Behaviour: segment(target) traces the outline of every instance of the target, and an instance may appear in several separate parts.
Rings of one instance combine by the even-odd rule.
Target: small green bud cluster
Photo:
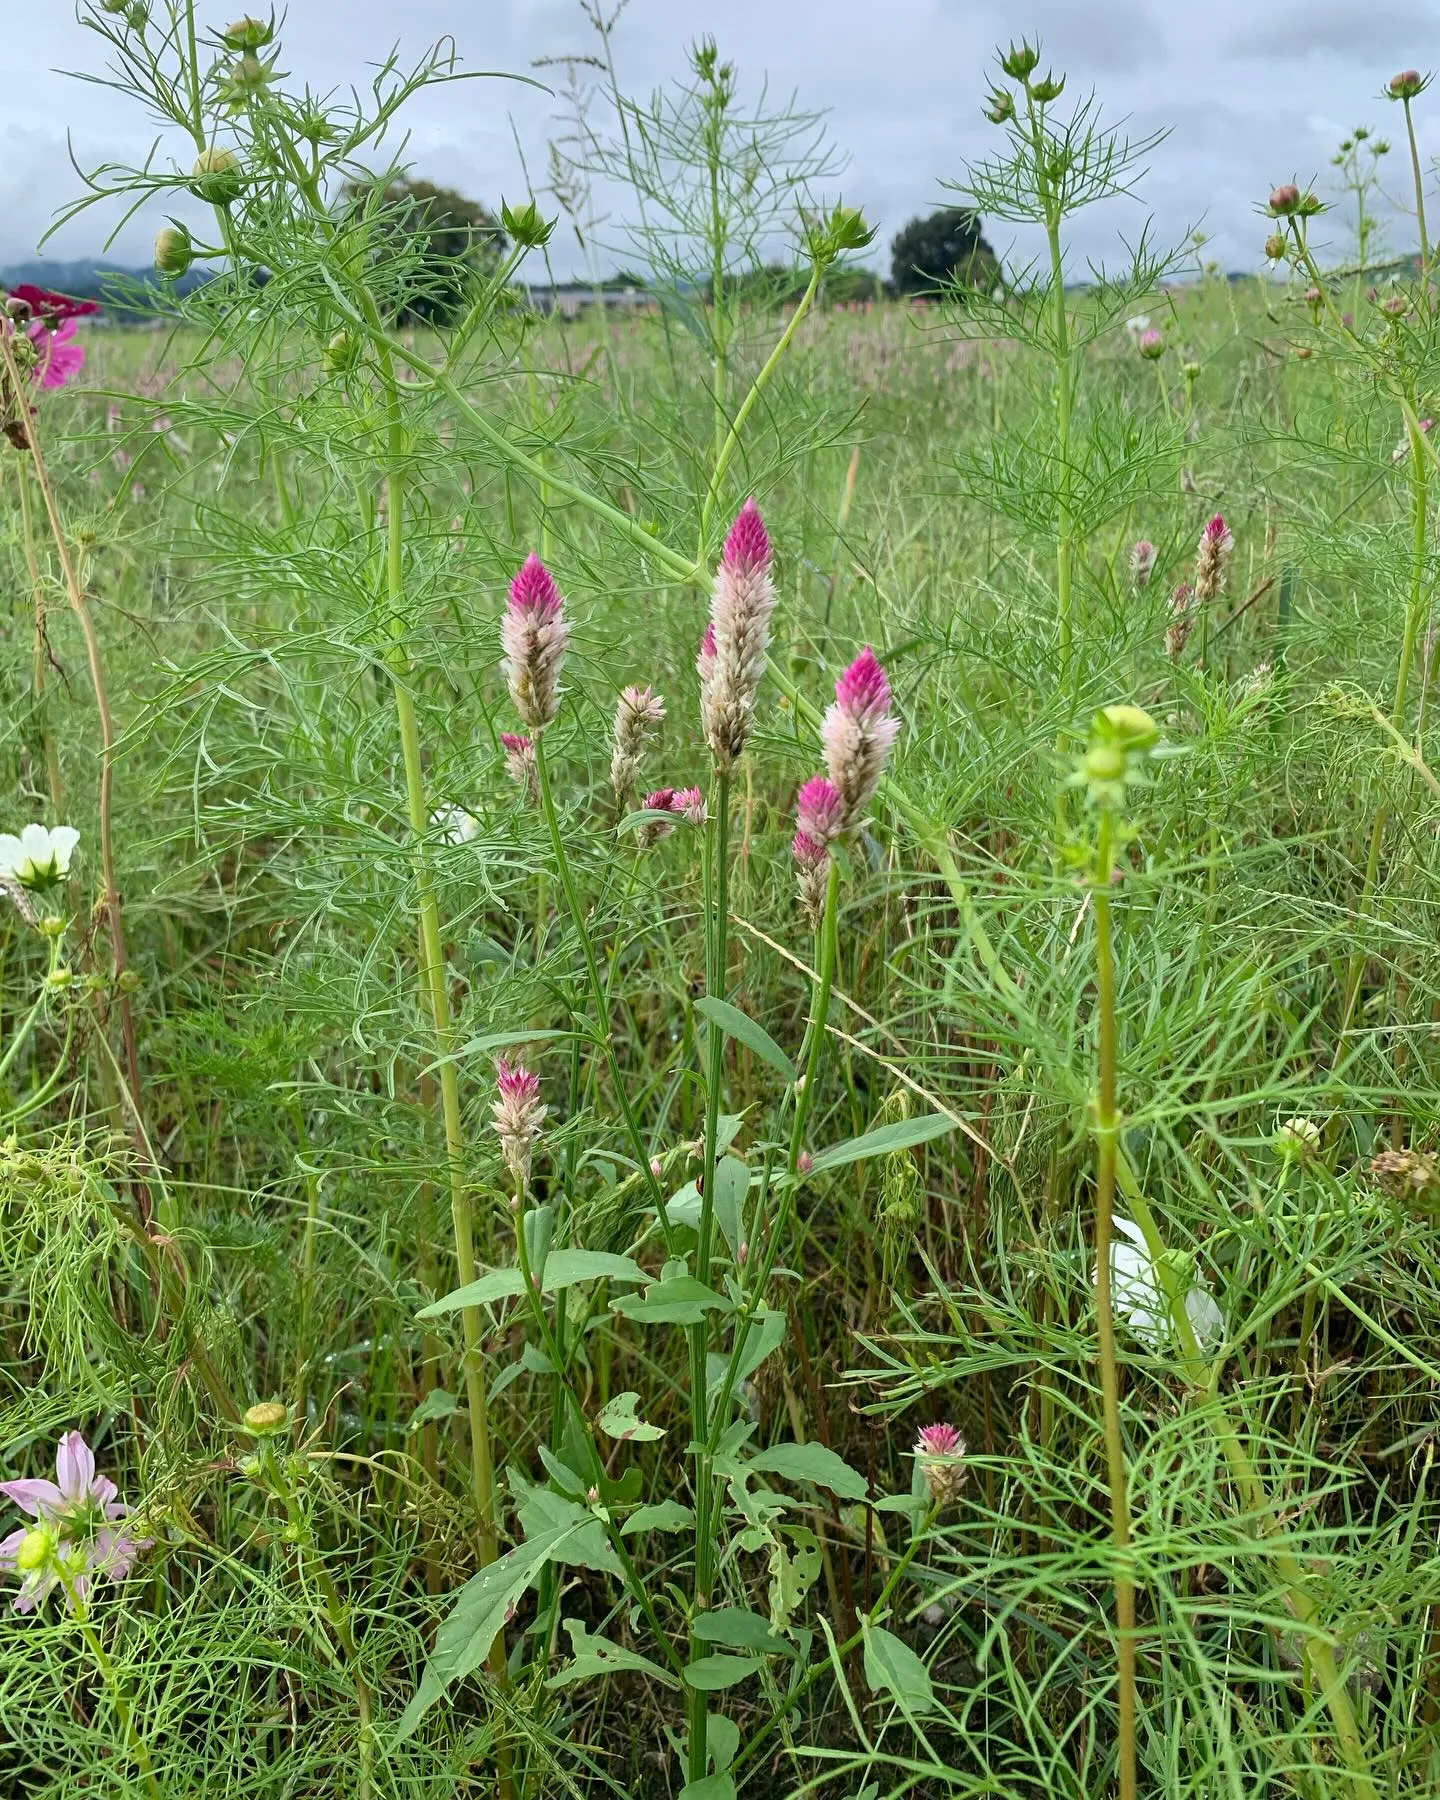
[[[999,65],[1003,73],[1012,81],[1022,84],[1028,102],[1043,106],[1059,98],[1064,93],[1066,78],[1048,71],[1043,78],[1034,78],[1039,62],[1039,50],[1023,40],[1018,46],[1012,42],[1007,51],[999,55]],[[1015,119],[1017,112],[1015,95],[1008,89],[996,83],[986,100],[985,115],[993,124],[1005,124]]]
[[[1159,740],[1159,729],[1150,715],[1134,705],[1114,704],[1101,709],[1094,715],[1089,742],[1072,780],[1085,788],[1090,804],[1111,811],[1123,805],[1126,786],[1143,778],[1144,763]]]
[[[831,266],[844,254],[865,248],[874,240],[877,228],[868,225],[859,209],[838,204],[827,217],[811,219],[807,232],[807,246],[812,259],[823,267]]]

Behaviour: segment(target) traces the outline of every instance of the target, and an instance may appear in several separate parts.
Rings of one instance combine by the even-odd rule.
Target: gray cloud
[[[748,94],[768,75],[771,96],[829,112],[829,131],[849,162],[838,188],[881,226],[877,258],[904,219],[944,200],[941,183],[996,146],[981,110],[995,46],[1028,33],[1078,92],[1097,89],[1107,114],[1139,135],[1169,126],[1134,200],[1094,208],[1074,223],[1075,260],[1112,259],[1152,213],[1158,239],[1171,242],[1203,216],[1215,256],[1231,267],[1258,267],[1262,229],[1254,205],[1278,179],[1325,180],[1337,138],[1363,119],[1393,134],[1398,121],[1376,96],[1393,69],[1422,61],[1435,0],[1206,0],[1203,8],[1162,0],[992,0],[964,7],[937,0],[631,0],[614,36],[622,83],[639,94],[684,75],[686,47],[707,30],[738,65]],[[6,51],[11,73],[0,140],[0,263],[30,255],[57,207],[79,191],[65,151],[68,131],[81,163],[146,156],[154,128],[125,97],[54,74],[56,68],[96,70],[97,41],[60,7],[28,7],[6,22]],[[535,74],[558,88],[562,71],[533,69],[537,58],[593,50],[596,41],[574,0],[387,0],[290,0],[282,66],[320,91],[367,84],[393,44],[411,62],[435,39],[452,36],[469,69]],[[522,164],[542,182],[560,99],[512,82],[477,80],[445,85],[420,95],[407,116],[409,159],[419,172],[491,201],[525,192]],[[48,252],[59,259],[94,254],[118,215],[97,210],[58,233]],[[141,263],[164,208],[143,212],[117,243],[116,255]],[[1426,159],[1440,151],[1440,127],[1424,105],[1418,110]],[[557,267],[578,270],[581,257],[562,226],[555,243]],[[1035,249],[1023,230],[1013,234],[1018,255]]]

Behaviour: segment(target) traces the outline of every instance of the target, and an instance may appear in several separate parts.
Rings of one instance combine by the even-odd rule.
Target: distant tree
[[[933,292],[953,282],[972,288],[990,289],[1002,278],[998,260],[983,235],[979,215],[965,208],[944,208],[907,222],[892,242],[892,285],[899,295]]]
[[[487,208],[457,192],[426,181],[406,177],[391,182],[378,192],[362,183],[351,183],[346,191],[352,202],[376,196],[383,207],[381,240],[391,239],[410,265],[396,299],[398,316],[406,322],[444,323],[459,311],[477,276],[493,271],[509,246],[504,228]]]

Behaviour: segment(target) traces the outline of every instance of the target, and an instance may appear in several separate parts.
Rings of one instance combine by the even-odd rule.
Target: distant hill
[[[161,299],[153,268],[136,269],[93,259],[58,261],[39,259],[0,268],[0,285],[9,288],[28,283],[79,298],[107,301],[119,311],[146,310],[143,296],[134,291],[142,287]],[[209,278],[202,271],[192,271],[172,285],[175,291],[186,294]]]

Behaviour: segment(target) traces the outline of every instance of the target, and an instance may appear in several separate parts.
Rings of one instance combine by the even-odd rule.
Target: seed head
[[[702,643],[699,663],[702,728],[718,769],[728,771],[742,755],[751,733],[756,698],[770,641],[770,623],[777,599],[770,573],[771,544],[754,498],[746,501],[728,535],[714,582],[710,626]]]
[[[1131,549],[1129,558],[1131,571],[1137,588],[1145,588],[1148,584],[1155,564],[1157,553],[1156,546],[1148,540],[1137,540]]]
[[[540,1100],[538,1077],[519,1062],[512,1063],[501,1056],[496,1062],[498,1098],[493,1107],[495,1131],[500,1140],[503,1155],[517,1189],[524,1190],[528,1185],[533,1147],[538,1138],[548,1109]]]
[[[1382,1151],[1372,1158],[1369,1167],[1372,1176],[1383,1191],[1400,1201],[1411,1202],[1422,1200],[1433,1202],[1440,1194],[1440,1171],[1432,1157],[1414,1149]]]
[[[874,794],[899,731],[899,722],[890,711],[892,695],[887,676],[868,645],[836,682],[835,701],[827,711],[821,729],[829,777],[841,801],[841,833],[857,829]]]
[[[551,573],[532,552],[510,585],[508,605],[501,624],[503,661],[512,701],[523,722],[538,732],[550,724],[558,712],[560,671],[570,638],[562,598]]]

